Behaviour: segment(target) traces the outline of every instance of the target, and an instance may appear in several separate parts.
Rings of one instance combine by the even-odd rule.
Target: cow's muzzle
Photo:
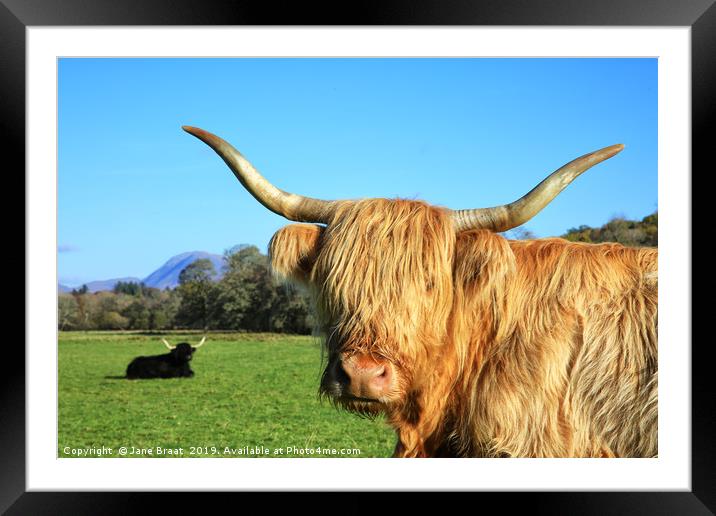
[[[332,397],[348,401],[379,402],[384,401],[393,389],[395,378],[394,366],[388,361],[365,354],[355,354],[349,355],[343,354],[338,358],[332,361],[328,366],[322,382],[322,391]]]

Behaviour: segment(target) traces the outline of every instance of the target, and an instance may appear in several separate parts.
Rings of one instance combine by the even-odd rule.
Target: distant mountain
[[[171,258],[163,265],[158,269],[142,280],[146,286],[162,289],[176,287],[179,283],[179,275],[183,269],[192,263],[200,259],[209,259],[214,266],[216,273],[213,279],[218,281],[223,275],[223,256],[200,251],[181,253]]]
[[[160,289],[171,288],[175,288],[179,283],[179,276],[182,270],[192,263],[200,259],[209,259],[214,266],[216,272],[213,278],[217,282],[223,275],[223,267],[224,263],[223,256],[201,251],[194,251],[180,254],[171,258],[163,265],[143,279],[132,277],[115,278],[106,280],[94,281],[86,283],[89,292],[92,293],[102,291],[112,291],[117,282],[130,282],[139,283],[143,282],[146,286]],[[69,287],[58,283],[58,288],[60,293],[68,293],[72,291],[73,287]],[[82,285],[73,288],[79,289]]]

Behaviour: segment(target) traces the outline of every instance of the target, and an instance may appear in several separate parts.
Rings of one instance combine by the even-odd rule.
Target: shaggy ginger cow
[[[320,386],[321,393],[348,410],[371,415],[383,412],[399,436],[394,456],[403,457],[649,457],[657,455],[657,250],[612,244],[590,245],[556,239],[510,241],[497,234],[528,221],[584,170],[618,153],[624,146],[615,145],[578,158],[556,171],[520,200],[500,207],[456,211],[410,200],[371,199],[352,201],[324,201],[284,192],[268,182],[229,143],[199,128],[183,128],[206,143],[222,157],[242,184],[265,207],[293,221],[315,223],[286,226],[277,232],[270,243],[271,264],[276,273],[308,287],[315,301],[327,353],[327,364]]]

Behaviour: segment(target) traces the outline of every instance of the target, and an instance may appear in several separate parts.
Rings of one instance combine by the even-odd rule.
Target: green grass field
[[[157,336],[135,333],[85,332],[61,332],[59,339],[58,457],[74,457],[81,451],[93,457],[97,448],[112,448],[105,456],[121,456],[120,447],[127,447],[126,457],[135,457],[132,448],[150,457],[326,457],[335,452],[338,457],[390,457],[395,443],[395,435],[382,419],[370,420],[337,410],[327,402],[317,400],[317,390],[322,366],[319,343],[317,338],[266,334],[209,334],[206,344],[196,352],[192,361],[193,379],[131,380],[116,378],[122,376],[134,356],[159,354],[167,351]],[[199,335],[174,333],[164,335],[172,344],[184,340],[197,344]],[[183,449],[180,455],[170,455],[163,450]],[[157,446],[164,452],[157,455]]]

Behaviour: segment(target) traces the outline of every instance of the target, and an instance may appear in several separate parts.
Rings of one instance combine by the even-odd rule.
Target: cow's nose
[[[353,396],[360,398],[375,400],[387,394],[390,389],[393,376],[391,364],[387,361],[383,360],[377,360],[369,355],[361,354],[355,354],[348,357],[343,358],[341,362],[341,367],[349,380],[347,387],[348,392]]]

